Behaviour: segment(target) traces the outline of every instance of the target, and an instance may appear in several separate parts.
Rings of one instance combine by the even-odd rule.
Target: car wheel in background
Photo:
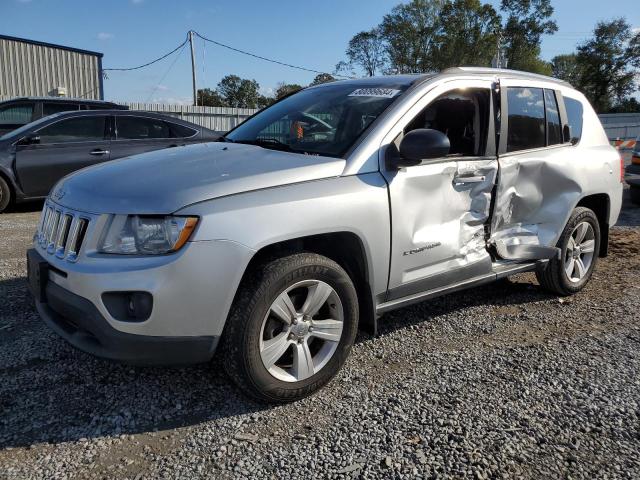
[[[5,180],[0,176],[0,213],[2,213],[9,205],[11,201],[11,190],[9,186]]]
[[[640,186],[637,186],[634,185],[630,186],[630,199],[633,204],[638,205],[640,206]]]
[[[273,402],[295,401],[313,393],[325,385],[341,368],[348,356],[357,332],[358,302],[354,285],[345,270],[332,260],[317,254],[301,253],[274,260],[253,270],[243,282],[237,295],[224,332],[222,342],[223,361],[228,374],[242,390],[260,401]]]
[[[561,249],[561,256],[551,260],[536,271],[536,276],[541,286],[550,292],[562,295],[571,295],[581,290],[589,280],[595,267],[600,246],[600,232],[599,223],[593,211],[584,207],[578,207],[573,212],[556,246]]]

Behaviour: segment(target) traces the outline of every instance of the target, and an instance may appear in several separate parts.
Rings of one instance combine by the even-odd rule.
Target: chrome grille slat
[[[44,206],[39,225],[39,229],[35,236],[36,240],[41,247],[46,250],[46,253],[71,262],[75,262],[82,247],[88,227],[90,222],[90,218],[77,212],[56,206],[51,202],[47,202]]]

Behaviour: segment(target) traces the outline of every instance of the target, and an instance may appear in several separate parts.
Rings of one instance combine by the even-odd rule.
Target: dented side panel
[[[497,246],[499,252],[504,248],[522,245],[531,245],[554,246],[564,226],[570,212],[583,194],[583,188],[575,176],[575,169],[567,166],[568,146],[554,149],[500,157],[500,175],[496,193],[496,198],[491,227],[492,235],[491,239]]]
[[[497,171],[497,159],[445,161],[400,170],[388,178],[392,221],[392,242],[391,269],[389,285],[393,297],[406,295],[486,273],[491,270],[491,261],[485,244],[485,225],[489,218],[492,192]]]

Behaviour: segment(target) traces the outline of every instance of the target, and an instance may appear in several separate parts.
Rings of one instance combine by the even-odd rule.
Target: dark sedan
[[[626,175],[625,180],[630,186],[630,196],[633,203],[640,206],[640,137],[638,137],[632,155],[631,164],[626,167]]]
[[[165,115],[147,112],[120,110],[103,110],[99,111],[77,111],[54,114],[31,123],[0,137],[0,213],[11,203],[46,197],[53,185],[62,177],[76,170],[95,164],[149,151],[217,140],[219,134],[200,126]]]

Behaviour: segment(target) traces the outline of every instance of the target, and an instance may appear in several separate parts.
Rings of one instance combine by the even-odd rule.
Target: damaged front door
[[[491,241],[499,257],[509,260],[533,260],[554,258],[560,251],[554,246],[580,193],[579,185],[569,177],[570,170],[566,166],[569,144],[563,141],[563,125],[564,111],[561,94],[551,88],[542,88],[524,81],[502,80],[500,84],[501,118],[499,150],[499,176],[491,224]]]
[[[495,151],[491,81],[466,81],[449,83],[435,88],[424,96],[388,134],[385,155],[399,155],[398,147],[404,135],[413,130],[425,128],[439,131],[447,135],[450,143],[449,154],[441,158],[431,159],[419,165],[395,168],[387,162],[382,169],[389,185],[392,225],[392,238],[388,301],[447,286],[491,273],[492,263],[486,247],[486,239],[492,195],[498,167]]]

